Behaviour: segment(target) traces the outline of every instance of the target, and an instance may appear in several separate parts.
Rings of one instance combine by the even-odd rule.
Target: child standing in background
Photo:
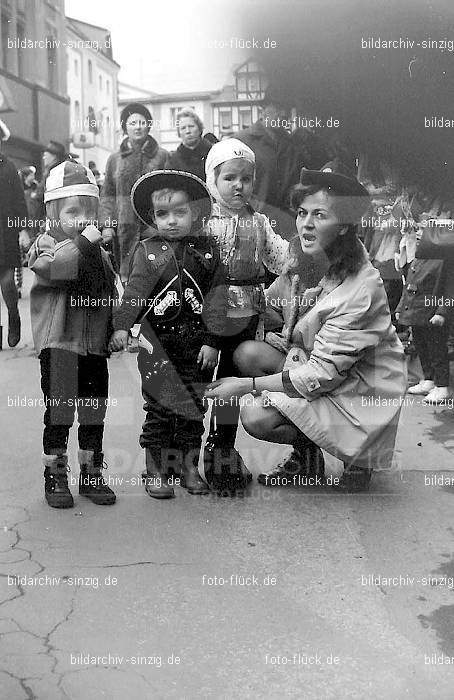
[[[419,357],[423,373],[423,379],[408,389],[408,393],[426,396],[422,403],[433,404],[442,404],[453,395],[449,383],[449,368],[448,349],[449,323],[454,303],[454,268],[452,264],[442,260],[414,258],[408,269],[405,288],[396,311],[396,316],[400,325],[411,326],[414,346]],[[421,214],[421,226],[430,225],[432,220],[429,214]]]
[[[249,147],[237,139],[229,138],[214,145],[207,156],[206,165],[207,185],[215,201],[212,216],[205,228],[217,242],[226,271],[228,290],[228,304],[226,338],[222,349],[217,375],[218,379],[234,375],[233,354],[238,345],[245,341],[263,337],[263,321],[265,309],[264,283],[265,267],[276,275],[281,274],[288,252],[288,242],[274,232],[269,220],[265,215],[255,211],[250,203],[252,195],[255,173],[255,154]],[[209,467],[207,477],[219,489],[242,489],[253,479],[234,447],[239,416],[239,406],[213,406],[210,430],[205,451],[205,460],[213,466],[216,450],[227,453],[228,473],[216,474]]]

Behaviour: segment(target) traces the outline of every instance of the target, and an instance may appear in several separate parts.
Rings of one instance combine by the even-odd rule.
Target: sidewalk
[[[0,352],[2,450],[0,492],[0,699],[141,700],[168,698],[345,698],[413,698],[419,700],[452,698],[454,647],[453,487],[440,486],[437,477],[452,476],[454,439],[453,411],[416,405],[404,407],[398,442],[401,471],[374,474],[370,493],[351,496],[320,490],[303,493],[295,489],[266,489],[254,483],[247,498],[194,497],[178,487],[175,500],[162,502],[148,498],[138,480],[144,461],[137,439],[143,417],[135,355],[123,353],[110,359],[111,397],[118,403],[108,409],[105,444],[109,473],[117,478],[117,504],[101,508],[79,497],[74,485],[75,508],[66,512],[50,509],[44,501],[41,459],[42,407],[7,405],[15,397],[40,400],[38,360],[32,351],[26,298],[20,301],[24,332],[20,346]],[[238,444],[254,473],[274,463],[282,449],[247,439],[243,432]],[[73,433],[70,446],[71,478],[77,480],[76,446]]]

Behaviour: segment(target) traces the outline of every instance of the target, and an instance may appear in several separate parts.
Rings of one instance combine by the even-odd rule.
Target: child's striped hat
[[[44,197],[44,203],[54,200],[79,195],[85,195],[95,197],[99,199],[99,189],[92,171],[83,165],[72,161],[65,161],[52,168],[46,181]]]

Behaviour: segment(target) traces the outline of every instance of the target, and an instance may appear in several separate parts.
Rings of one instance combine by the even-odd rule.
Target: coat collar
[[[189,160],[193,158],[197,158],[198,159],[207,155],[212,145],[209,144],[202,138],[198,145],[193,149],[188,148],[181,143],[176,150],[183,160]]]
[[[146,140],[142,145],[140,149],[136,149],[132,148],[128,138],[125,138],[120,145],[120,152],[122,157],[126,157],[136,152],[142,152],[146,157],[151,158],[155,156],[159,146],[156,140],[152,136],[148,135]]]

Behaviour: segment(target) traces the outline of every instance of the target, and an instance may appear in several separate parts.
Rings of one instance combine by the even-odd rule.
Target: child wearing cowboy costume
[[[247,145],[235,138],[229,138],[215,144],[208,154],[206,162],[207,185],[215,201],[212,216],[206,225],[206,229],[218,244],[222,261],[226,270],[228,289],[228,303],[226,341],[222,352],[217,374],[218,379],[237,374],[233,362],[233,354],[237,346],[244,341],[263,338],[265,306],[265,268],[277,275],[281,273],[287,258],[290,243],[274,232],[267,216],[254,210],[251,203],[255,172],[255,154]],[[209,480],[227,488],[243,488],[253,479],[234,447],[239,416],[239,407],[230,405],[213,405],[212,423],[206,445],[205,456],[207,464],[215,462],[219,453],[226,454],[230,460],[229,474],[216,474],[213,468],[209,469]]]
[[[44,456],[45,498],[52,508],[68,508],[74,505],[67,478],[68,460],[66,452],[69,432],[77,405],[80,473],[78,492],[100,505],[112,505],[117,499],[102,477],[103,461],[103,435],[108,393],[108,341],[111,331],[111,308],[115,297],[114,272],[106,252],[100,248],[101,234],[93,224],[97,219],[99,192],[92,172],[80,164],[66,161],[52,169],[46,183],[45,196],[47,232],[37,237],[29,253],[29,267],[36,274],[30,294],[33,340],[41,363],[41,383],[45,405],[43,443]]]
[[[129,329],[139,320],[141,324],[138,359],[146,416],[139,444],[145,449],[147,494],[155,498],[172,498],[175,490],[168,479],[170,468],[182,471],[182,484],[193,496],[209,493],[209,488],[199,475],[198,464],[206,405],[203,401],[204,388],[212,377],[223,338],[227,301],[223,270],[215,244],[201,232],[201,222],[211,215],[212,199],[203,181],[189,173],[167,170],[148,173],[136,182],[131,193],[133,209],[142,222],[154,229],[150,237],[138,243],[134,252],[128,280],[121,305],[114,312],[114,332],[109,346],[114,352],[126,348]]]

